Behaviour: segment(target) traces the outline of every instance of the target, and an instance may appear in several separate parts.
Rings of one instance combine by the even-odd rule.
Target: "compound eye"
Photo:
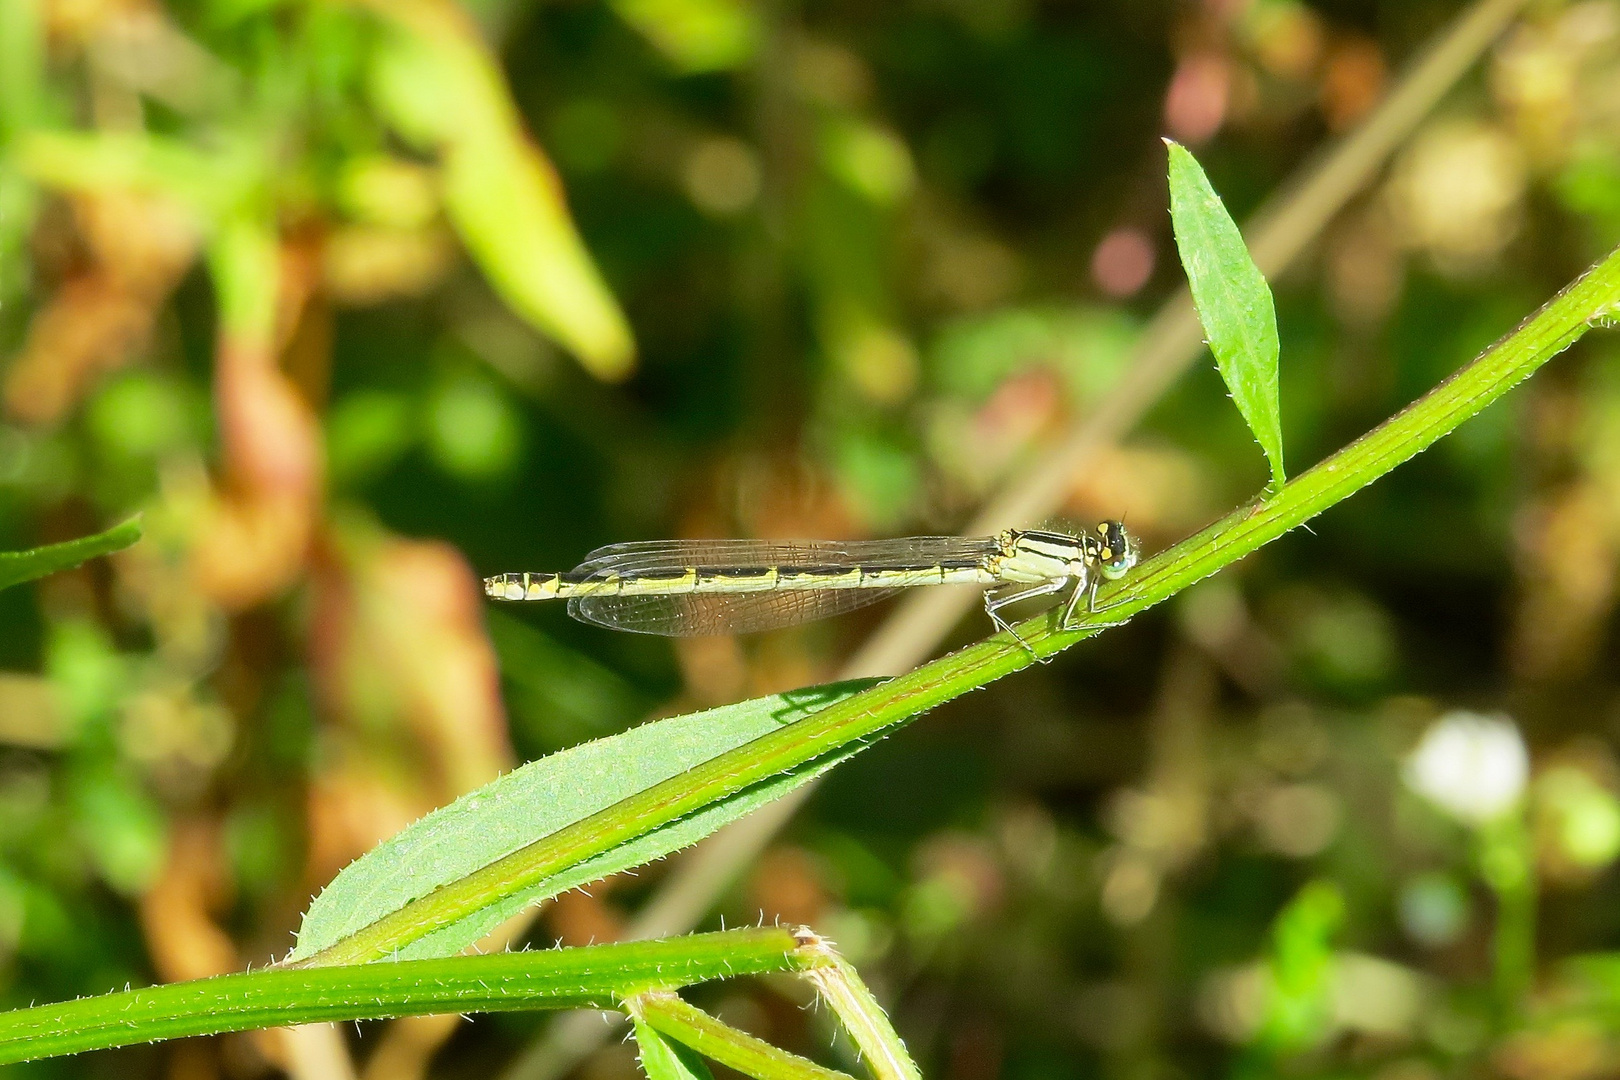
[[[1099,552],[1099,558],[1105,572],[1111,577],[1121,575],[1133,565],[1135,560],[1134,545],[1125,532],[1122,523],[1114,521],[1104,523],[1101,527],[1104,539],[1102,548]]]

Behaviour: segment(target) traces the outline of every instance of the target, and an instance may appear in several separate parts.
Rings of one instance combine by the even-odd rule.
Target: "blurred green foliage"
[[[745,642],[613,637],[549,611],[482,610],[474,571],[566,569],[598,543],[671,535],[846,536],[951,531],[1108,399],[1156,306],[1176,288],[1160,135],[1192,144],[1239,221],[1367,112],[1418,48],[1463,8],[1455,1],[1084,5],[1020,0],[788,4],[727,0],[381,1],[187,0],[139,5],[3,0],[0,20],[0,548],[85,536],[142,509],[148,538],[123,555],[0,596],[0,1005],[244,967],[284,954],[307,898],[346,863],[421,814],[520,761],[674,712],[826,680],[878,616]],[[710,918],[810,921],[862,967],[930,1078],[1229,1075],[1586,1077],[1620,1063],[1616,575],[1620,554],[1620,390],[1612,342],[1597,334],[1505,402],[1315,525],[1137,624],[956,703],[841,768]],[[1534,3],[1376,180],[1277,282],[1284,445],[1301,468],[1418,396],[1620,240],[1620,3]],[[1157,549],[1225,511],[1266,482],[1252,439],[1206,363],[1159,401],[1145,426],[1069,480],[1065,515],[1122,516]],[[1528,770],[1486,819],[1461,815],[1418,776],[1414,746],[1463,708],[1506,714]],[[547,1021],[504,1015],[412,1042],[403,1026],[341,1033],[356,1062],[446,1075],[511,1068]],[[33,1074],[252,1076],[300,1065],[268,1035],[43,1064]],[[773,985],[700,990],[721,1017],[830,1064],[855,1065]],[[660,878],[660,868],[561,899],[527,932],[533,941],[600,939],[620,931]],[[594,1080],[631,1074],[629,1051],[610,1042],[579,1068]],[[1467,742],[1476,791],[1512,740]]]

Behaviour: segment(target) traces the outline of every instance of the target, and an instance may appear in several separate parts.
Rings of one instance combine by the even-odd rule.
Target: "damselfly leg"
[[[1010,634],[1037,662],[1048,662],[1049,658],[1042,658],[1000,613],[1000,609],[1015,603],[1048,595],[1061,591],[1070,582],[1071,578],[1061,577],[1025,587],[1015,587],[999,586],[986,590],[984,594],[984,608],[993,625]]]
[[[1079,581],[1065,606],[1060,628],[1065,630],[1073,629],[1081,596],[1088,597],[1087,607],[1088,613],[1097,614],[1096,602],[1097,589],[1101,582],[1101,576],[1086,575],[1090,578],[1089,583],[1085,580]]]

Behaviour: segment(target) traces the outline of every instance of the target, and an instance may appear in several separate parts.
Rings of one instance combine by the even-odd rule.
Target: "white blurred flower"
[[[1527,781],[1529,766],[1527,749],[1517,728],[1507,716],[1454,711],[1434,722],[1407,759],[1403,777],[1410,788],[1456,818],[1471,824],[1479,824],[1501,816],[1519,801]]]

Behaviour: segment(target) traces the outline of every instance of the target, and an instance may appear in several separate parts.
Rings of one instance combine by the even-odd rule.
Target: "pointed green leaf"
[[[315,900],[305,918],[291,960],[301,960],[314,955],[416,899],[470,875],[509,854],[657,784],[864,689],[873,679],[806,689],[645,724],[615,736],[581,744],[526,765],[424,817],[345,868]],[[480,910],[397,951],[400,958],[454,955],[530,904],[628,868],[659,859],[796,788],[866,746],[864,741],[846,746],[612,848],[528,887],[496,898]]]
[[[1273,489],[1285,481],[1280,421],[1278,378],[1279,345],[1273,297],[1264,277],[1251,257],[1239,231],[1193,155],[1178,144],[1168,141],[1171,212],[1176,242],[1198,313],[1221,375],[1243,417],[1260,444],[1270,464]]]
[[[5,588],[75,567],[92,558],[121,550],[130,546],[140,539],[142,534],[140,519],[136,516],[102,533],[22,551],[0,552],[0,590]]]

